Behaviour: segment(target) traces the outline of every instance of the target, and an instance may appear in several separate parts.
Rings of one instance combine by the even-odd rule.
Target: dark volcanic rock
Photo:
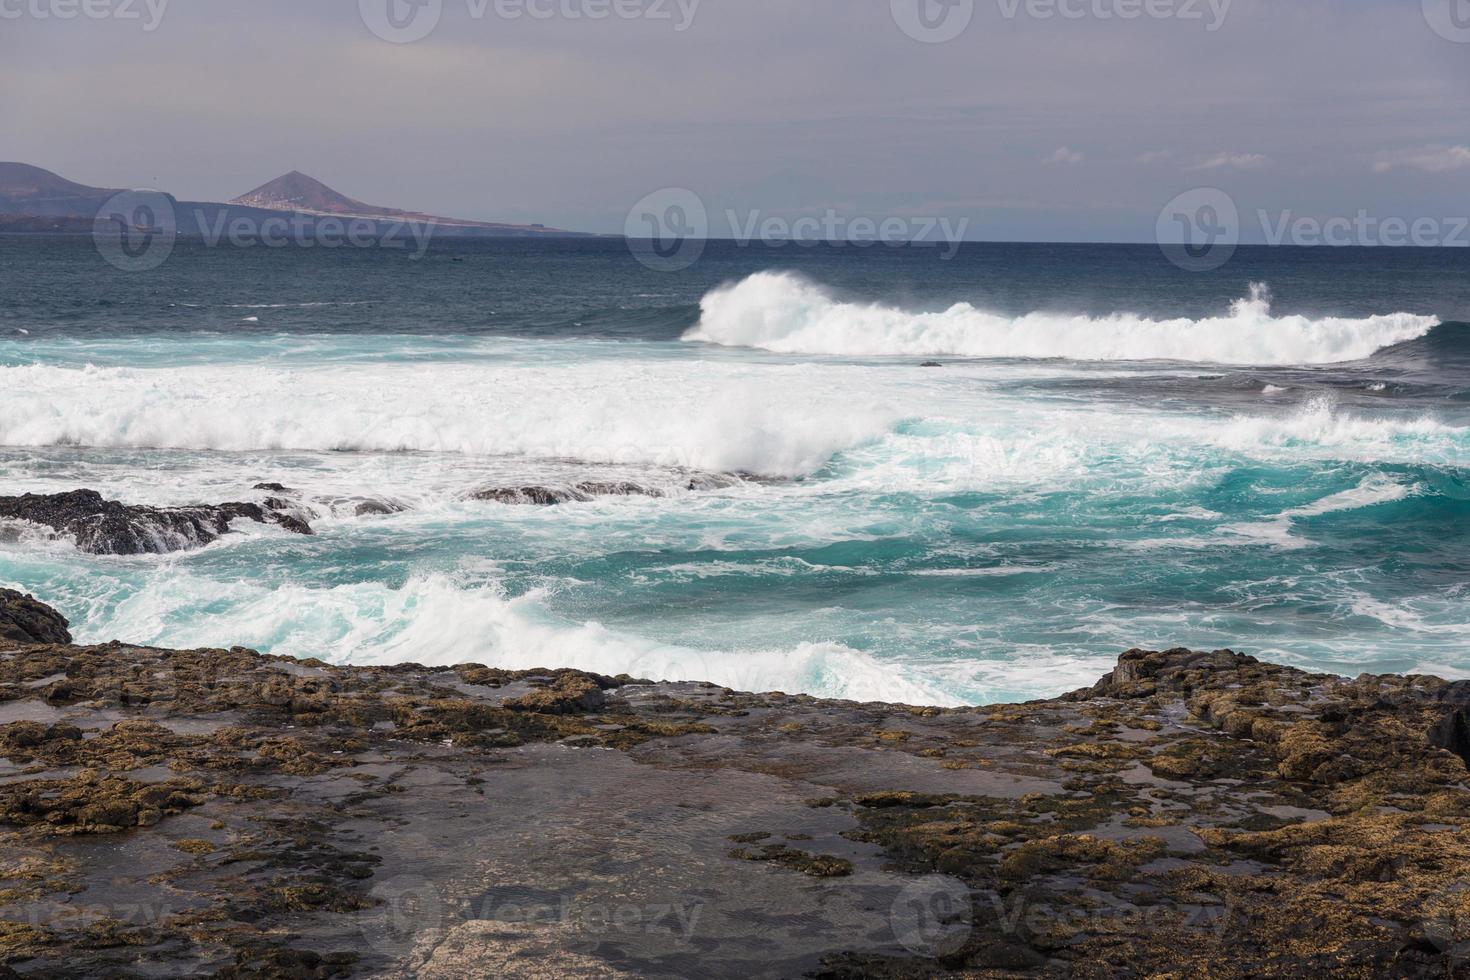
[[[980,978],[985,977],[1465,977],[1470,928],[1470,775],[1462,758],[1469,687],[1427,677],[1316,676],[1228,652],[1130,651],[1098,687],[1051,701],[955,710],[740,693],[703,684],[653,684],[568,670],[338,666],[268,657],[241,648],[185,651],[39,644],[0,655],[0,975],[69,976],[227,976]]]
[[[359,517],[368,516],[389,516],[404,512],[407,508],[402,504],[386,499],[373,499],[360,502],[354,507],[354,515]]]
[[[586,481],[570,487],[560,488],[541,486],[531,486],[504,488],[489,488],[473,493],[470,499],[516,505],[553,506],[568,503],[589,501],[597,497],[614,496],[634,496],[657,497],[663,496],[661,491],[629,482],[608,482]]]
[[[0,497],[0,519],[22,520],[51,528],[58,533],[74,537],[80,550],[98,554],[149,554],[185,550],[207,544],[229,532],[232,522],[239,519],[277,524],[297,534],[312,535],[311,527],[298,516],[254,503],[228,503],[219,505],[173,508],[134,506],[106,500],[95,490],[78,490],[66,493],[46,495],[28,494],[17,497]]]
[[[470,494],[469,499],[515,505],[549,506],[588,501],[601,497],[662,497],[666,495],[665,490],[629,481],[611,480],[589,480],[566,486],[534,485],[486,488]],[[690,491],[705,491],[726,488],[740,484],[742,477],[726,474],[686,473],[679,476],[683,489]]]
[[[67,644],[71,642],[69,623],[60,613],[29,596],[9,589],[0,589],[0,640],[24,643]]]

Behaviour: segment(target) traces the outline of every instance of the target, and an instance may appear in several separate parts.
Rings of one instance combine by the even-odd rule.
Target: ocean
[[[0,236],[0,495],[90,488],[130,503],[165,505],[261,499],[263,481],[295,489],[315,537],[250,524],[199,551],[131,557],[93,556],[27,526],[0,533],[0,584],[30,592],[68,614],[80,643],[115,639],[174,647],[234,645],[331,662],[555,666],[853,699],[952,705],[1044,698],[1094,682],[1128,647],[1227,647],[1277,662],[1349,675],[1366,672],[1470,673],[1470,249],[1241,249],[1223,269],[1192,274],[1146,246],[965,244],[950,260],[940,248],[709,244],[697,264],[676,273],[645,268],[618,239],[435,241],[422,258],[376,248],[232,248],[182,241],[159,269],[127,273],[104,263],[86,237]],[[571,487],[584,481],[637,483],[660,496],[611,496],[541,508],[469,499],[486,487]],[[364,500],[388,502],[401,513],[358,515]]]

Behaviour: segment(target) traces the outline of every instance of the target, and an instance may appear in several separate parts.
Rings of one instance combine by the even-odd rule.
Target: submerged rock
[[[602,497],[643,497],[658,498],[668,495],[663,489],[630,481],[606,480],[589,480],[566,486],[534,485],[486,488],[471,493],[468,499],[514,505],[549,506],[588,501]],[[678,476],[682,489],[690,491],[704,491],[727,488],[741,483],[743,478],[735,475],[697,473]]]
[[[240,503],[172,508],[128,505],[105,499],[94,490],[78,490],[50,495],[28,494],[16,497],[0,497],[0,519],[20,520],[50,528],[55,532],[74,538],[79,549],[90,553],[123,555],[168,553],[206,545],[229,532],[235,519],[277,524],[296,534],[312,535],[310,525],[299,516],[262,504]]]
[[[264,656],[241,648],[184,651],[47,642],[0,655],[0,974],[114,976],[149,970],[187,976],[801,976],[821,978],[1463,976],[1470,933],[1470,776],[1464,759],[1470,686],[1425,677],[1317,676],[1226,651],[1130,651],[1098,686],[1050,701],[954,710],[740,692],[703,684],[654,684],[569,670],[513,671],[480,665],[347,667]],[[0,625],[27,621],[26,635],[61,637],[65,621],[27,597],[0,592]]]
[[[589,501],[598,497],[617,496],[628,497],[632,496],[659,497],[665,495],[660,490],[628,482],[608,482],[586,481],[570,487],[558,488],[543,486],[531,486],[483,489],[472,494],[470,499],[513,505],[554,506],[568,503]]]
[[[404,512],[408,509],[398,502],[382,498],[361,501],[356,504],[353,510],[354,516],[360,517],[369,516],[389,516]]]

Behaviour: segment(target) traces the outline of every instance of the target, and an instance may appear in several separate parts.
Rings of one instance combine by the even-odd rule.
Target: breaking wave
[[[550,614],[544,589],[511,598],[494,585],[470,586],[444,574],[413,576],[399,589],[372,581],[319,589],[297,584],[271,588],[253,583],[213,581],[176,569],[161,573],[140,590],[86,622],[73,624],[82,643],[127,636],[129,640],[182,648],[211,645],[221,636],[266,652],[342,664],[390,664],[413,662],[437,667],[473,663],[512,669],[571,667],[611,675],[625,674],[651,680],[712,682],[740,690],[805,692],[838,699],[956,705],[960,701],[921,677],[836,642],[808,642],[784,649],[739,648],[703,650],[627,634],[594,622],[570,623]]]
[[[230,451],[277,450],[452,453],[672,467],[780,478],[804,476],[822,467],[835,454],[883,435],[905,414],[895,400],[871,399],[859,404],[837,394],[861,387],[859,367],[848,377],[815,378],[801,365],[757,373],[736,367],[608,361],[552,366],[366,364],[320,366],[302,371],[273,365],[195,365],[165,368],[24,366],[0,367],[0,389],[7,393],[0,415],[0,445]]]
[[[780,353],[858,356],[943,356],[1094,361],[1166,360],[1199,363],[1275,366],[1337,363],[1365,358],[1384,348],[1423,337],[1441,323],[1437,318],[1401,313],[1361,318],[1273,316],[1266,286],[1253,284],[1249,298],[1237,300],[1225,317],[1155,320],[1127,313],[1097,317],[1036,312],[1017,317],[995,314],[963,302],[941,312],[911,312],[882,304],[841,302],[820,286],[788,273],[762,272],[707,294],[701,303],[701,320],[683,339],[727,346],[758,348]]]

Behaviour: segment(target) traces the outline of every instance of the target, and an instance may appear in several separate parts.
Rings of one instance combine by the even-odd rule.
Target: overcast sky
[[[1058,0],[1080,16],[1047,16],[1049,0],[923,0],[939,35],[964,27],[952,40],[925,43],[915,0],[710,0],[584,0],[425,0],[422,10],[395,0],[408,34],[439,18],[427,37],[405,44],[379,38],[365,19],[391,35],[382,0],[171,0],[84,0],[127,5],[136,18],[55,17],[80,0],[0,0],[0,158],[30,162],[90,185],[156,187],[187,199],[228,199],[295,168],[365,202],[445,214],[616,233],[639,198],[666,185],[693,189],[717,217],[727,208],[788,217],[820,213],[968,218],[971,239],[1151,241],[1160,208],[1178,193],[1203,185],[1225,189],[1245,212],[1450,218],[1470,209],[1470,0],[1391,0],[1233,0],[1096,0]],[[1434,14],[1439,2],[1461,4],[1459,21]],[[589,18],[603,4],[635,17]],[[529,4],[553,16],[508,18]]]

